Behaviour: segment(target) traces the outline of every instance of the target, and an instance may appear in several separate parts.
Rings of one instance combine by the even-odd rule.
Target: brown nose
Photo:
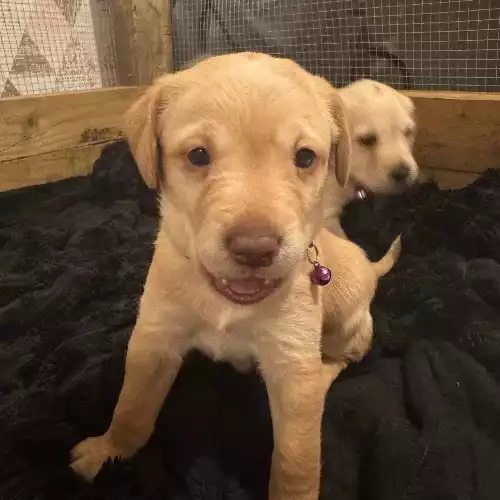
[[[265,227],[259,226],[257,227],[235,227],[228,235],[226,241],[227,248],[232,255],[235,261],[239,264],[255,268],[258,267],[267,267],[271,265],[280,247],[281,238],[274,233],[271,229]]]

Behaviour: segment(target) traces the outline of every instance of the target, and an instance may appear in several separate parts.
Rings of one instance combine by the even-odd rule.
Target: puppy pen
[[[293,58],[314,73],[326,76],[336,87],[365,76],[395,86],[415,100],[419,130],[416,146],[416,159],[444,188],[467,184],[487,168],[497,168],[500,155],[500,5],[494,0],[401,1],[395,0],[153,0],[3,0],[0,7],[0,190],[8,190],[89,173],[104,144],[121,138],[120,126],[123,112],[155,76],[180,68],[192,59],[207,53],[213,55],[232,51],[253,50]]]

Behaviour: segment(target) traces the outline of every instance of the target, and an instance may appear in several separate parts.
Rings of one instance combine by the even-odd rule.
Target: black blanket
[[[161,414],[151,442],[129,463],[107,464],[92,487],[82,483],[68,469],[69,450],[80,439],[106,431],[121,386],[125,351],[151,255],[157,217],[155,195],[143,186],[126,145],[120,144],[105,149],[91,176],[0,195],[0,500],[264,499],[266,494],[272,444],[271,424],[265,389],[257,374],[243,376],[194,352],[186,361]],[[377,341],[369,357],[346,371],[329,391],[323,425],[323,465],[322,498],[338,500],[433,500],[498,499],[500,494],[500,173],[489,172],[471,186],[455,192],[441,192],[433,185],[424,185],[402,196],[351,204],[343,220],[350,236],[364,247],[373,259],[381,256],[397,233],[403,230],[403,254],[393,271],[381,280],[373,308]]]

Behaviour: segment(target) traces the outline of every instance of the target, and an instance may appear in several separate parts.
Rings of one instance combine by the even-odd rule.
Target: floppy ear
[[[341,187],[345,187],[349,179],[351,156],[351,141],[345,106],[341,96],[335,89],[330,100],[330,110],[336,126],[338,138],[332,149],[329,160],[331,168],[334,170],[337,181]]]
[[[147,186],[151,188],[157,188],[160,180],[161,168],[161,149],[158,136],[157,123],[160,105],[164,88],[163,77],[157,80],[130,108],[125,114],[124,133],[140,172]]]

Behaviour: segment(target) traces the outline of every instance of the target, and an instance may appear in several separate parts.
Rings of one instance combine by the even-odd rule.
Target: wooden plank
[[[451,170],[430,168],[426,169],[423,169],[422,181],[433,181],[437,183],[440,189],[459,189],[468,185],[473,182],[479,177],[478,173],[465,172],[457,170]]]
[[[117,66],[117,71],[120,85],[149,85],[157,76],[173,71],[172,29],[171,18],[171,2],[167,0],[118,0],[113,3],[114,13],[114,26]]]
[[[41,154],[60,151],[80,146],[100,144],[122,137],[121,126],[124,112],[144,89],[135,87],[129,88],[115,88],[82,92],[74,92],[28,97],[23,97],[0,100],[0,168],[4,169],[3,162],[26,157],[37,156]]]
[[[117,74],[118,84],[124,86],[132,86],[137,85],[137,79],[134,74],[133,47],[133,4],[132,0],[116,0],[111,2],[111,6],[113,14],[113,36],[115,44],[115,62]]]
[[[155,77],[172,71],[173,67],[172,35],[171,18],[171,2],[167,0],[134,0],[134,48],[135,70],[138,80],[136,85],[146,85],[151,83]]]
[[[462,91],[458,92],[450,91],[439,91],[417,90],[409,90],[405,91],[402,91],[402,93],[412,98],[439,99],[451,100],[470,101],[470,100],[475,101],[477,100],[482,101],[497,101],[500,97],[500,92],[466,92]]]
[[[478,173],[490,168],[500,168],[500,93],[437,92],[427,91],[408,91],[404,93],[413,99],[416,106],[416,113],[419,129],[415,146],[416,159],[422,167],[428,167]]]
[[[29,157],[19,158],[7,161],[0,164],[0,191],[5,191],[29,186],[42,184],[67,178],[86,175],[91,172],[93,164],[100,154],[103,145],[90,145],[59,151],[51,152]]]

